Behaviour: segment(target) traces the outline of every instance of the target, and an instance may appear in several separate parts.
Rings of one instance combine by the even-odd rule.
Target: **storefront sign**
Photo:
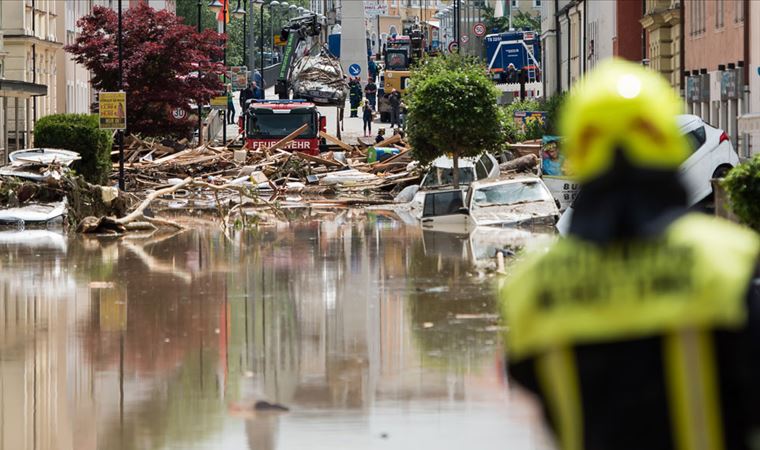
[[[126,129],[126,119],[127,115],[126,102],[126,92],[101,92],[98,94],[99,104],[99,121],[101,129]]]
[[[365,15],[369,17],[374,17],[383,15],[387,15],[387,5],[385,2],[376,0],[365,0],[364,5]]]

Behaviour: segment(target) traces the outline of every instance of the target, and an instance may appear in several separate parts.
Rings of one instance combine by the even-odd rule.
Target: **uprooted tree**
[[[172,116],[172,111],[177,108],[188,110],[191,103],[199,102],[204,104],[224,90],[221,78],[225,69],[220,61],[222,57],[224,36],[211,30],[198,33],[175,15],[164,10],[158,11],[142,3],[123,12],[122,22],[123,64],[123,85],[127,95],[127,124],[129,132],[138,132],[145,135],[164,135],[187,136],[198,122],[188,116],[180,120]],[[92,72],[92,86],[99,91],[118,91],[119,66],[117,55],[117,13],[109,8],[95,6],[92,13],[79,19],[77,23],[82,31],[73,43],[64,48],[74,59]]]
[[[459,188],[459,158],[476,156],[485,151],[497,151],[504,142],[504,136],[502,132],[503,112],[497,105],[498,92],[486,75],[486,68],[474,60],[454,55],[427,59],[413,70],[410,87],[405,98],[408,111],[406,128],[409,141],[413,149],[414,156],[422,162],[427,163],[440,156],[451,155],[453,162],[453,185]]]

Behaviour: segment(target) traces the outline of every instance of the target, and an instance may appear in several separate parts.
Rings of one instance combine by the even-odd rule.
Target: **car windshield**
[[[445,168],[433,167],[428,172],[424,180],[422,187],[426,188],[449,185],[453,184],[453,168]],[[475,177],[474,171],[472,167],[459,167],[459,183],[462,185],[468,185],[474,181]]]
[[[505,206],[521,203],[551,200],[551,196],[541,184],[535,181],[502,184],[480,188],[474,191],[473,196],[473,207]]]
[[[313,114],[305,113],[272,114],[264,113],[251,116],[248,123],[248,134],[250,137],[271,138],[285,137],[300,127],[304,124],[308,124],[310,126],[297,137],[306,138],[315,136]]]

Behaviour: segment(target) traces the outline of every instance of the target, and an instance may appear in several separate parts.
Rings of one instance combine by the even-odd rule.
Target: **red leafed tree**
[[[190,114],[189,102],[207,104],[211,97],[220,95],[224,88],[221,77],[225,73],[222,63],[224,35],[208,29],[199,34],[190,26],[184,25],[181,18],[165,10],[157,11],[143,3],[124,11],[122,19],[123,86],[127,96],[127,124],[129,132],[137,132],[147,135],[163,135],[186,136],[196,127],[197,121],[189,118],[175,119],[170,112],[176,108],[183,108]],[[118,25],[116,12],[105,7],[95,6],[92,14],[81,17],[77,23],[82,31],[73,44],[67,45],[64,49],[73,55],[73,59],[92,71],[92,86],[99,91],[118,91]]]

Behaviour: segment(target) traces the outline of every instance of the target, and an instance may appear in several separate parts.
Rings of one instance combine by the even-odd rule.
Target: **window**
[[[735,23],[739,23],[744,21],[744,2],[742,1],[738,1],[734,3],[734,21]]]
[[[696,36],[701,35],[705,30],[705,0],[694,0],[689,3],[690,7],[690,14],[691,18],[690,23],[690,36]]]
[[[694,152],[698,149],[705,143],[706,139],[706,132],[704,126],[701,126],[686,134],[687,141],[689,142],[692,152]]]
[[[425,195],[423,210],[423,217],[437,216],[442,215],[454,214],[458,212],[458,210],[464,206],[461,190],[457,189],[458,190],[443,192],[432,192]]]
[[[536,8],[541,8],[542,5],[542,1],[540,0],[533,0],[533,7]]]
[[[511,0],[511,8],[518,8],[519,6],[519,0]]]
[[[724,28],[724,0],[715,0],[715,9],[716,7],[715,16],[715,25],[716,29]]]

